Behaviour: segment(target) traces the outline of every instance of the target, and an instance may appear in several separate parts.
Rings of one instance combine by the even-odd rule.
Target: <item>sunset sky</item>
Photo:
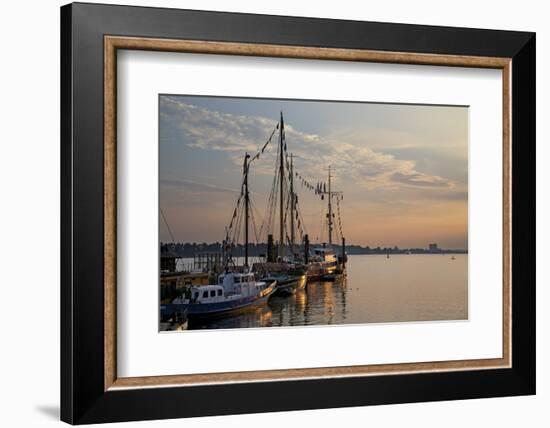
[[[312,183],[327,180],[327,166],[332,165],[335,169],[333,188],[345,192],[341,205],[343,234],[349,244],[376,246],[425,247],[433,241],[445,248],[468,248],[468,107],[460,107],[237,98],[161,95],[159,99],[160,119],[160,205],[177,242],[208,242],[223,241],[225,227],[229,224],[240,189],[244,152],[256,153],[264,144],[279,120],[280,110],[284,115],[288,151],[296,155],[295,170]],[[250,170],[251,197],[259,215],[263,216],[273,177],[276,148],[276,139]],[[327,241],[321,219],[326,212],[326,203],[297,183],[296,187],[307,232],[313,242]],[[164,242],[172,241],[167,228],[161,218],[160,239]]]

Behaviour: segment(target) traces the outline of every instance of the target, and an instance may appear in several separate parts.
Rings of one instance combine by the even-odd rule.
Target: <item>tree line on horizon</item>
[[[439,248],[435,251],[420,247],[414,248],[400,248],[396,246],[390,247],[375,247],[356,245],[346,245],[346,252],[348,255],[361,254],[423,254],[446,253],[467,253],[466,249],[447,249]],[[170,254],[179,257],[193,257],[198,254],[203,253],[220,253],[222,250],[222,242],[206,243],[207,242],[199,243],[195,242],[191,243],[166,243],[160,242],[161,254]],[[253,257],[264,256],[267,254],[267,243],[254,244],[250,242],[249,247],[249,255]],[[244,244],[235,244],[232,250],[233,256],[238,257],[244,256]],[[310,243],[310,249],[323,246],[323,243]],[[337,245],[333,244],[332,246],[337,253],[341,251],[341,245]]]

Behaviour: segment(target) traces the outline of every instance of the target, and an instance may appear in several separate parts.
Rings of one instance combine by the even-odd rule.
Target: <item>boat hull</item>
[[[307,281],[307,275],[304,274],[296,277],[294,276],[285,281],[278,282],[276,289],[274,294],[280,296],[287,296],[295,294],[297,290],[304,287]]]
[[[307,275],[307,279],[309,282],[318,281],[322,281],[324,277],[328,277],[332,275],[336,272],[337,268],[336,263],[332,263],[316,262],[318,263],[313,263],[309,265]]]
[[[168,316],[171,314],[185,311],[188,317],[203,317],[223,315],[241,311],[253,307],[265,304],[275,290],[275,281],[259,295],[236,299],[228,299],[222,302],[204,303],[173,303],[161,305],[161,312],[162,316]]]

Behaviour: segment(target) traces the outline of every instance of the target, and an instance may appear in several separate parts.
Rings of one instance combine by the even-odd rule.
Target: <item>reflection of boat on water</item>
[[[187,330],[188,326],[188,320],[187,313],[184,309],[183,311],[175,311],[171,313],[167,313],[161,314],[160,331],[178,331]]]
[[[346,274],[343,270],[342,272],[338,272],[330,273],[325,274],[320,277],[319,281],[338,282],[340,282],[344,280],[346,276]]]
[[[186,288],[184,295],[173,300],[171,304],[161,305],[161,311],[166,314],[185,311],[189,317],[225,314],[265,303],[269,297],[275,290],[276,282],[257,281],[253,273],[238,273],[228,272],[219,276],[218,284],[202,286],[194,286]]]

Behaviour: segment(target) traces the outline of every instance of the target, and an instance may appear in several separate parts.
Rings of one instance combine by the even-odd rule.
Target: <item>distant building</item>
[[[428,251],[432,253],[439,252],[439,249],[437,243],[430,243],[428,247]]]

